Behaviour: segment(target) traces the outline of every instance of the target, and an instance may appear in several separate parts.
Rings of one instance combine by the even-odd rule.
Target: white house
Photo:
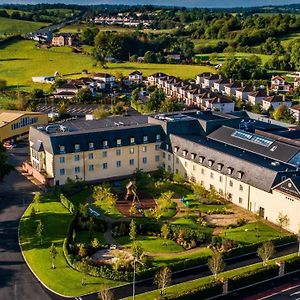
[[[240,88],[244,86],[243,82],[239,82],[233,81],[233,82],[231,81],[230,83],[225,85],[224,90],[225,95],[230,96],[236,96],[236,91]]]
[[[290,84],[286,84],[285,80],[282,76],[276,75],[278,76],[272,76],[271,83],[271,90],[277,93],[279,92],[284,93],[290,92],[289,91],[291,87]]]
[[[296,121],[297,122],[299,122],[300,120],[300,104],[297,104],[299,105],[292,106],[289,110],[291,114]]]
[[[234,112],[234,102],[226,97],[220,96],[219,96],[205,100],[205,106],[207,110],[218,111],[222,112],[223,113],[229,113]]]
[[[213,83],[213,85],[211,89],[212,89],[212,91],[220,93],[224,91],[225,87],[225,85],[230,84],[228,83],[232,83],[231,79],[223,78],[222,78],[217,81]]]
[[[268,110],[271,106],[275,109],[274,110],[278,108],[279,106],[283,104],[284,105],[288,108],[289,108],[292,106],[292,102],[291,100],[287,100],[285,96],[275,95],[271,96],[269,96],[264,98],[262,102],[262,106],[263,110],[268,111]]]
[[[106,73],[95,73],[92,77],[93,79],[98,81],[104,83],[106,87],[113,87],[115,84],[115,77],[113,75]]]
[[[143,75],[142,73],[138,71],[135,71],[129,74],[129,79],[130,83],[134,83],[138,84],[142,82],[143,82]]]
[[[264,89],[260,89],[258,90],[248,94],[248,102],[252,105],[261,104],[264,98],[268,97],[269,96],[267,91]]]
[[[253,92],[253,87],[249,85],[242,85],[241,87],[236,89],[236,93],[235,95],[236,99],[247,101],[248,101],[248,98],[249,94]]]
[[[300,87],[300,77],[296,78],[295,77],[294,84],[294,89],[296,89]]]

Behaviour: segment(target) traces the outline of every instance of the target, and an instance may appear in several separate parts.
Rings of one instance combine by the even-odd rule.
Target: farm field
[[[0,39],[4,37],[6,35],[16,35],[28,33],[36,30],[42,27],[47,25],[47,23],[37,22],[33,22],[29,21],[12,19],[0,17]]]
[[[42,85],[34,85],[31,80],[31,76],[41,76],[52,75],[57,71],[64,75],[80,73],[84,68],[91,72],[100,72],[104,71],[114,74],[121,72],[126,75],[135,70],[140,70],[146,76],[152,73],[159,72],[164,72],[168,74],[180,77],[184,79],[193,78],[199,73],[204,72],[213,71],[214,69],[208,66],[186,65],[158,64],[153,64],[135,63],[129,62],[108,64],[108,68],[104,70],[103,68],[94,65],[94,62],[91,56],[80,54],[73,54],[70,48],[63,47],[59,48],[43,49],[36,48],[36,43],[32,41],[25,41],[21,40],[9,45],[1,50],[0,55],[0,78],[7,80],[8,85],[14,85],[25,90],[31,90]],[[43,87],[49,89],[48,84]],[[80,74],[76,76],[82,76]]]

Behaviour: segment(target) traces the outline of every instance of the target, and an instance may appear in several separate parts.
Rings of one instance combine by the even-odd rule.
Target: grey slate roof
[[[202,165],[209,167],[208,160],[213,160],[214,162],[210,168],[214,170],[263,190],[269,192],[273,186],[280,182],[282,176],[291,176],[290,172],[300,175],[300,171],[296,172],[296,168],[283,163],[273,164],[273,160],[264,158],[258,155],[240,150],[229,146],[224,147],[224,144],[213,141],[207,140],[198,136],[180,136],[172,134],[170,136],[170,141],[173,152],[174,152],[175,147],[179,147],[177,153],[179,156],[183,156],[183,150],[188,151],[187,158],[193,160],[190,153],[195,153],[196,157],[194,161],[201,165],[199,160],[202,155],[204,158]],[[228,175],[228,167],[233,168],[232,174]],[[221,171],[218,170],[218,164],[222,164],[223,166]],[[242,172],[242,177],[240,180],[237,172]]]
[[[274,140],[273,144],[269,147],[265,147],[261,145],[245,140],[232,136],[236,129],[223,126],[208,135],[208,138],[213,140],[218,141],[224,144],[230,145],[244,150],[262,155],[269,158],[283,162],[288,162],[300,151],[299,147],[294,146],[283,143],[279,141]]]

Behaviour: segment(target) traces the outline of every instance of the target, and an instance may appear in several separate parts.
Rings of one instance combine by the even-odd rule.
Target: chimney
[[[242,81],[241,83],[241,87],[244,87],[244,83]]]
[[[283,95],[282,97],[283,101],[286,101],[286,95]]]
[[[270,94],[269,87],[268,85],[266,89],[267,91],[267,95],[269,98]]]

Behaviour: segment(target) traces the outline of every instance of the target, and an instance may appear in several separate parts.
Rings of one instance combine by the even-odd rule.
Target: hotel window
[[[130,159],[129,162],[130,165],[134,165],[134,159]]]
[[[135,142],[135,138],[134,137],[130,137],[130,144],[134,144]]]
[[[103,169],[108,169],[108,164],[107,163],[103,163],[102,166]]]
[[[233,181],[231,179],[229,182],[229,186],[232,187],[233,187]]]
[[[103,151],[102,153],[102,157],[107,157],[107,151]]]
[[[106,140],[105,139],[102,143],[103,147],[108,147],[108,141]]]
[[[65,146],[59,146],[60,152],[61,153],[65,153]]]
[[[75,168],[75,172],[76,174],[80,173],[80,167],[78,166],[76,167]]]
[[[89,165],[89,171],[92,172],[94,171],[94,165]]]
[[[156,134],[156,141],[160,141],[161,139],[161,135],[160,134]]]
[[[223,166],[223,164],[219,163],[218,166],[218,171],[221,171]]]
[[[243,200],[240,196],[239,198],[239,204],[242,204],[243,202]]]
[[[201,172],[201,174],[204,174],[204,169],[202,167]]]
[[[199,161],[201,163],[203,163],[205,158],[204,156],[200,156]]]
[[[79,152],[80,150],[80,145],[79,144],[75,144],[74,148],[75,150],[75,152]]]
[[[60,163],[65,163],[65,157],[60,157]]]
[[[196,171],[196,165],[193,165],[193,171]]]
[[[63,176],[65,175],[65,169],[60,169],[60,175]]]
[[[232,194],[230,193],[228,193],[228,200],[232,200]]]
[[[164,159],[166,155],[164,151],[162,155],[163,155],[163,157]]]
[[[148,136],[143,136],[143,143],[148,143]]]
[[[180,158],[176,157],[176,164],[179,164],[179,159]]]
[[[121,150],[119,149],[116,150],[116,155],[119,156],[121,155]]]
[[[185,168],[186,166],[187,168],[187,164],[188,165],[186,161],[184,163]]]
[[[75,155],[74,157],[74,161],[79,161],[80,160],[80,156],[79,155]]]
[[[89,144],[89,150],[94,150],[94,144],[95,143],[91,142]]]
[[[166,145],[166,149],[168,152],[169,148],[169,145],[167,143]]]
[[[131,147],[129,151],[131,153],[129,154],[134,154],[134,147]]]
[[[214,176],[213,172],[210,172],[210,178],[213,179],[214,177]]]
[[[243,191],[243,187],[240,183],[239,188],[240,189],[238,190]]]
[[[187,156],[188,151],[187,150],[183,150],[183,155],[184,157]]]
[[[229,167],[228,166],[227,172],[230,176],[233,172],[233,168]]]
[[[213,160],[209,160],[208,163],[209,167],[211,167],[213,165],[214,161]]]
[[[196,154],[194,153],[191,154],[191,159],[195,160],[194,159],[196,158]]]
[[[147,164],[147,157],[143,157],[142,160],[143,164]]]
[[[171,161],[171,156],[172,155],[168,154],[168,160]]]
[[[121,161],[116,161],[116,167],[119,168],[121,167]]]
[[[122,142],[122,140],[120,139],[118,139],[116,140],[117,146],[121,146]]]
[[[221,189],[219,189],[219,193],[222,197],[223,193],[223,190]]]
[[[88,157],[90,160],[94,158],[94,157],[93,153],[89,153],[88,156]]]
[[[142,152],[147,152],[147,146],[143,146],[142,148]]]
[[[158,151],[160,149],[160,145],[156,144],[155,146],[155,150]]]
[[[223,177],[221,175],[219,178],[219,182],[222,182],[223,181]]]
[[[244,172],[240,171],[238,171],[237,174],[238,174],[238,178],[241,179],[242,179]]]
[[[177,153],[179,149],[180,148],[176,146],[175,148],[174,146],[174,153]]]
[[[160,161],[160,156],[155,156],[155,161],[158,162]]]

